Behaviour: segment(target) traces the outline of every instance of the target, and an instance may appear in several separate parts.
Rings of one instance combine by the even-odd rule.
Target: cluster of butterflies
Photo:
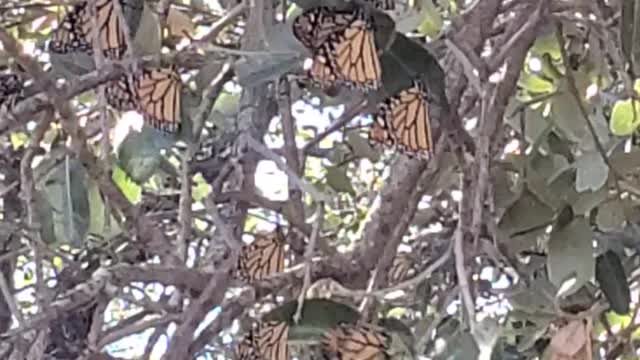
[[[343,323],[326,331],[322,340],[322,350],[324,358],[330,360],[383,360],[391,358],[388,353],[390,346],[391,338],[384,330],[369,324],[351,324]],[[258,323],[255,327],[248,332],[239,344],[235,356],[236,360],[290,360],[290,353],[288,343],[289,326],[284,322],[271,321]]]
[[[263,232],[255,234],[253,242],[242,247],[237,261],[236,270],[240,279],[250,284],[264,280],[275,274],[283,272],[285,268],[286,250],[286,238],[281,228],[278,226],[273,232]],[[394,284],[412,277],[415,273],[415,261],[410,255],[403,253],[396,256],[389,271],[388,279],[390,283]]]
[[[327,360],[353,360],[388,359],[387,352],[390,341],[390,337],[383,331],[367,324],[354,325],[350,324],[343,324],[326,332],[323,341],[323,351]],[[277,227],[274,231],[270,232],[257,233],[252,243],[243,246],[240,253],[237,264],[237,273],[242,280],[251,283],[264,280],[271,276],[284,271],[286,254],[286,238],[281,228]],[[258,324],[251,329],[239,344],[236,353],[236,360],[290,360],[289,354],[288,339],[289,326],[283,322],[265,321]],[[407,255],[400,254],[395,258],[389,273],[389,281],[394,284],[413,276],[415,272],[413,259]]]
[[[107,102],[110,106],[120,111],[136,110],[142,114],[146,122],[162,131],[175,132],[179,130],[181,120],[180,113],[182,83],[180,77],[175,68],[166,68],[156,67],[142,69],[136,73],[107,84],[105,91]],[[119,1],[120,8],[124,10],[127,5],[125,0],[96,0],[95,4],[96,8],[95,17],[92,13],[91,8],[93,1],[87,1],[76,4],[64,17],[59,26],[54,32],[48,47],[50,52],[59,54],[80,53],[93,54],[94,48],[102,51],[105,58],[113,60],[121,60],[127,50],[127,37],[122,23],[123,19],[115,7],[115,2]]]
[[[342,10],[326,7],[318,7],[307,10],[294,20],[293,32],[296,37],[312,54],[312,63],[308,76],[313,84],[321,88],[340,86],[358,89],[366,92],[379,89],[382,85],[382,69],[379,54],[375,41],[375,24],[366,10],[357,7],[349,10]],[[375,120],[369,132],[369,137],[372,144],[396,148],[407,155],[428,158],[433,149],[433,143],[430,122],[429,94],[421,80],[414,80],[408,87],[389,97],[380,103],[374,116]],[[374,6],[385,10],[393,8],[393,0],[371,0]]]

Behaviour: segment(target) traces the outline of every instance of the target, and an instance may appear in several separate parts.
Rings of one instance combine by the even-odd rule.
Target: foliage
[[[139,359],[232,358],[241,344],[264,355],[265,324],[278,324],[278,342],[299,359],[316,358],[328,345],[343,357],[352,334],[365,334],[376,341],[354,351],[383,351],[393,359],[630,359],[638,357],[638,213],[640,150],[636,137],[640,122],[639,41],[640,1],[483,0],[396,0],[394,9],[384,9],[388,1],[359,0],[171,1],[123,0],[115,8],[127,25],[126,56],[87,51],[53,52],[48,45],[68,7],[47,3],[7,0],[0,8],[0,358],[28,358]],[[365,10],[375,24],[365,36],[378,49],[380,79],[359,87],[357,77],[332,64],[326,66],[345,81],[309,81],[304,59],[335,56],[328,49],[293,33],[294,18],[319,5]],[[119,108],[110,96],[113,84],[135,85],[135,73],[150,66],[171,68],[176,101],[158,111],[153,93],[141,108],[134,97],[122,100],[133,109]],[[424,147],[416,157],[392,130],[411,103],[398,94],[413,83],[427,107]],[[148,121],[152,112],[160,122],[171,108],[171,120],[180,119],[180,131],[159,131]],[[367,138],[374,122],[390,133],[382,134],[396,147],[385,147]],[[347,48],[348,35],[327,35],[336,53]]]

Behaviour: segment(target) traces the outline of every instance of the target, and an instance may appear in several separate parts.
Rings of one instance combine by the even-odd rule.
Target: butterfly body
[[[290,352],[288,344],[288,337],[289,327],[287,323],[271,321],[269,322],[263,322],[259,323],[252,329],[248,333],[238,345],[236,353],[236,360],[290,360]]]
[[[272,233],[266,234],[257,234],[254,241],[251,244],[243,246],[242,250],[238,259],[237,269],[240,277],[247,282],[253,282],[262,280],[273,274],[284,271],[285,261],[285,243],[284,236],[278,229]]]
[[[400,151],[410,156],[417,156],[423,158],[429,158],[433,148],[433,144],[431,126],[429,97],[421,81],[415,80],[411,86],[388,98],[380,104],[377,112],[374,116],[375,121],[369,133],[370,143],[390,146],[394,146]]]
[[[132,111],[137,109],[137,103],[135,100],[134,89],[130,86],[130,82],[127,76],[123,76],[121,79],[112,82],[105,87],[105,95],[107,103],[116,110],[121,111]]]
[[[325,359],[332,360],[387,360],[390,358],[388,354],[389,345],[391,340],[390,336],[384,332],[372,326],[364,324],[357,325],[351,324],[342,324],[334,328],[329,330],[325,335],[323,339],[323,346]]]
[[[95,22],[92,14],[90,2],[82,2],[75,5],[63,18],[58,28],[54,31],[52,39],[49,44],[49,51],[61,54],[65,54],[74,52],[93,53],[96,36],[94,30],[98,31],[97,38],[98,42],[95,47],[103,51],[105,57],[112,59],[120,59],[127,49],[124,28],[120,17],[115,10],[114,2],[119,0],[96,0],[96,17]]]
[[[294,34],[304,46],[311,50],[313,63],[308,75],[315,85],[324,88],[340,85],[367,91],[379,88],[381,84],[381,68],[374,37],[375,31],[373,22],[360,8],[347,11],[341,11],[324,7],[320,7],[306,11],[295,20],[293,26]]]
[[[145,121],[161,131],[173,133],[179,130],[181,119],[181,93],[182,87],[181,80],[177,72],[170,68],[152,68],[150,69],[143,69],[141,73],[133,79],[135,93],[138,109],[143,115]]]

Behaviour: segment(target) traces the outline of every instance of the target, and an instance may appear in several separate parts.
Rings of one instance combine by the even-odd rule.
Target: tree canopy
[[[640,1],[622,0],[117,0],[74,1],[4,0],[0,8],[0,359],[340,359],[546,359],[550,360],[635,359],[640,355],[637,276],[640,265],[640,148],[635,135],[640,124],[640,58]]]

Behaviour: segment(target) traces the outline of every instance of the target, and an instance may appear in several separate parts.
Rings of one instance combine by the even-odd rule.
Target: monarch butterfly
[[[236,350],[235,360],[259,360],[260,358],[258,353],[254,345],[254,341],[251,332],[241,340]]]
[[[415,271],[414,264],[413,260],[408,254],[404,253],[402,254],[398,254],[394,259],[389,272],[388,278],[390,283],[394,284],[404,280],[411,276]]]
[[[265,234],[257,234],[254,241],[251,244],[243,246],[241,253],[239,257],[237,266],[240,277],[245,281],[250,282],[259,281],[273,274],[284,271],[285,243],[284,235],[278,227],[274,232]]]
[[[133,79],[134,89],[138,109],[143,115],[144,119],[154,127],[167,132],[175,132],[179,129],[181,121],[181,96],[182,84],[178,73],[170,68],[153,68],[151,69],[142,69],[140,74]]]
[[[369,139],[373,144],[394,145],[401,151],[411,156],[416,155],[424,158],[428,158],[433,149],[433,144],[429,113],[430,109],[428,95],[421,81],[415,80],[410,87],[402,90],[395,95],[390,97],[380,104],[377,112],[374,117],[375,121],[369,133]]]
[[[332,34],[343,31],[353,22],[355,15],[353,12],[333,12],[327,7],[318,7],[309,10],[294,20],[293,27],[293,32],[296,37],[303,45],[309,49],[319,49],[329,38]]]
[[[52,40],[49,45],[49,50],[56,53],[65,54],[71,52],[85,52],[89,54],[93,52],[93,42],[95,38],[93,33],[94,25],[88,0],[75,5],[63,18],[58,28],[54,31]],[[96,0],[96,11],[98,30],[98,48],[102,50],[107,58],[118,59],[122,57],[126,50],[126,44],[124,28],[120,18],[115,10],[114,3],[115,0]],[[121,5],[124,7],[124,2],[119,0]]]
[[[266,360],[289,360],[289,348],[287,343],[289,327],[286,322],[276,322],[272,321],[258,324],[254,338],[255,343],[259,354]]]
[[[289,326],[284,322],[279,322],[272,321],[268,322],[259,323],[255,328],[251,330],[239,344],[236,354],[237,360],[289,360],[288,334]]]
[[[381,80],[381,67],[376,48],[373,24],[361,9],[350,11],[335,11],[325,7],[320,7],[306,11],[294,21],[293,27],[294,35],[308,48],[312,51],[313,64],[309,74],[313,82],[324,88],[338,84],[343,84],[349,87],[354,87],[365,91],[379,88]]]
[[[15,74],[8,73],[4,74],[0,74],[0,109],[5,109],[10,110],[16,103],[22,99],[22,82],[19,76]]]
[[[131,111],[137,109],[137,104],[134,93],[134,92],[126,75],[121,78],[106,85],[105,90],[105,95],[107,103],[116,110],[123,111]]]
[[[388,334],[369,325],[365,324],[353,325],[355,324],[340,324],[335,328],[331,329],[325,333],[323,340],[323,348],[325,355],[332,360],[385,360],[390,358],[387,352],[390,346],[391,338]]]

